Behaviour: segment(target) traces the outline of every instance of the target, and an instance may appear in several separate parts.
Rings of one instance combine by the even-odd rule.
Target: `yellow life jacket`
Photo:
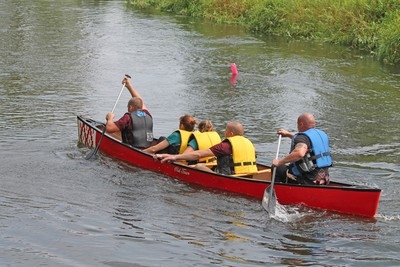
[[[231,144],[232,150],[232,156],[234,169],[234,173],[237,174],[256,173],[258,169],[256,163],[256,152],[254,146],[250,140],[242,136],[235,136],[228,138],[228,139]]]
[[[196,140],[198,146],[198,150],[207,149],[214,145],[215,145],[221,142],[221,139],[218,133],[214,131],[208,132],[202,132],[196,131],[194,132],[193,132],[191,137],[190,139],[194,137]],[[199,162],[208,163],[216,160],[216,157],[212,156],[209,157],[201,158],[197,161]]]
[[[175,131],[180,133],[181,141],[179,152],[179,154],[182,154],[184,152],[188,145],[189,139],[191,135],[193,132],[188,131],[184,130],[177,130]]]

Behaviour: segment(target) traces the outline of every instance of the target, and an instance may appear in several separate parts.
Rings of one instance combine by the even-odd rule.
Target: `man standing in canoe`
[[[329,167],[332,166],[332,162],[328,137],[326,133],[315,128],[315,119],[312,113],[302,113],[297,120],[298,133],[289,132],[284,129],[280,129],[276,132],[284,137],[292,138],[290,154],[283,158],[273,160],[272,165],[277,168],[276,171],[276,178],[277,182],[285,182],[314,185],[321,185],[329,183]]]
[[[163,154],[155,154],[154,157],[162,162],[171,162],[184,160],[189,161],[196,161],[202,158],[213,156],[217,157],[217,164],[212,171],[206,164],[197,164],[196,168],[210,172],[214,171],[225,175],[254,173],[257,172],[255,148],[251,141],[243,136],[244,132],[243,126],[240,122],[235,121],[227,123],[224,135],[225,139],[221,142],[207,149],[197,150],[179,155]]]
[[[153,120],[141,96],[132,85],[130,78],[125,76],[122,82],[129,91],[132,97],[129,101],[127,106],[128,110],[120,119],[114,122],[113,120],[115,116],[113,113],[109,112],[106,116],[107,123],[106,124],[106,132],[108,133],[121,132],[123,142],[131,145],[137,148],[147,148],[152,144],[153,138]]]

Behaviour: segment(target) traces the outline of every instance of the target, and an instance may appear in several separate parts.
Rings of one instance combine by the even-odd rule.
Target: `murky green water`
[[[253,36],[241,28],[134,10],[123,1],[48,1],[4,0],[0,12],[0,157],[0,220],[1,236],[0,264],[6,266],[176,266],[260,266],[271,265],[302,266],[395,266],[400,264],[398,241],[399,230],[400,142],[399,133],[400,68],[392,66],[383,66],[366,55],[341,47]],[[270,220],[258,201],[192,187],[159,175],[133,168],[105,157],[91,164],[84,159],[87,150],[77,147],[76,115],[85,114],[101,121],[112,107],[121,87],[121,79],[125,73],[132,75],[134,84],[144,98],[154,118],[156,135],[167,135],[178,126],[178,117],[186,113],[193,114],[200,119],[211,119],[220,132],[228,120],[241,120],[246,128],[246,135],[255,143],[260,162],[269,163],[275,155],[277,138],[275,131],[280,127],[295,130],[298,113],[309,111],[316,115],[318,126],[329,133],[336,167],[332,169],[332,179],[369,185],[383,189],[378,215],[373,221],[317,211],[302,210],[283,221]],[[129,92],[124,92],[116,108],[117,117],[125,112]],[[232,85],[229,65],[234,61],[240,70],[236,82]],[[281,156],[290,148],[286,139],[281,145]]]

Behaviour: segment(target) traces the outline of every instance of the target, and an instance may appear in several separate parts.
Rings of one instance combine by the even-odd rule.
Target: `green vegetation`
[[[379,60],[386,63],[400,64],[400,0],[394,0],[257,0],[130,0],[130,4],[138,8],[154,8],[161,11],[188,16],[199,17],[222,23],[240,24],[252,31],[260,34],[286,36],[290,38],[303,38],[311,40],[340,44],[367,51],[374,55]]]

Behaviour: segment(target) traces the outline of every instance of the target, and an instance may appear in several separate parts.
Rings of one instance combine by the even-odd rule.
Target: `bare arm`
[[[168,147],[169,145],[169,143],[166,139],[157,144],[153,146],[147,148],[142,151],[153,154],[159,151]]]
[[[282,137],[286,137],[293,138],[294,134],[295,134],[294,132],[290,132],[282,128],[281,128],[277,130],[277,134],[280,135],[282,135]]]
[[[122,84],[126,83],[125,84],[126,88],[128,89],[132,97],[137,97],[142,99],[143,101],[143,109],[147,109],[147,108],[145,104],[143,99],[139,93],[134,87],[131,82],[131,79],[125,76],[123,80],[122,79]]]
[[[106,126],[106,132],[108,133],[112,133],[120,131],[120,130],[116,124],[115,124],[113,120],[115,116],[113,113],[109,112],[106,116],[106,121],[107,119]]]
[[[190,152],[183,154],[174,155],[168,154],[155,154],[154,157],[156,159],[161,160],[162,163],[167,162],[171,162],[184,160],[189,161],[194,161],[204,157],[214,156],[214,155],[210,149],[206,149],[202,150],[198,150]]]
[[[299,160],[305,156],[307,152],[308,148],[306,144],[302,143],[298,143],[290,154],[285,157],[281,159],[275,159],[272,161],[272,165],[275,166],[280,166],[287,163],[295,162]]]
[[[188,146],[187,147],[182,154],[190,153],[191,152],[196,151],[192,148],[194,147]]]

